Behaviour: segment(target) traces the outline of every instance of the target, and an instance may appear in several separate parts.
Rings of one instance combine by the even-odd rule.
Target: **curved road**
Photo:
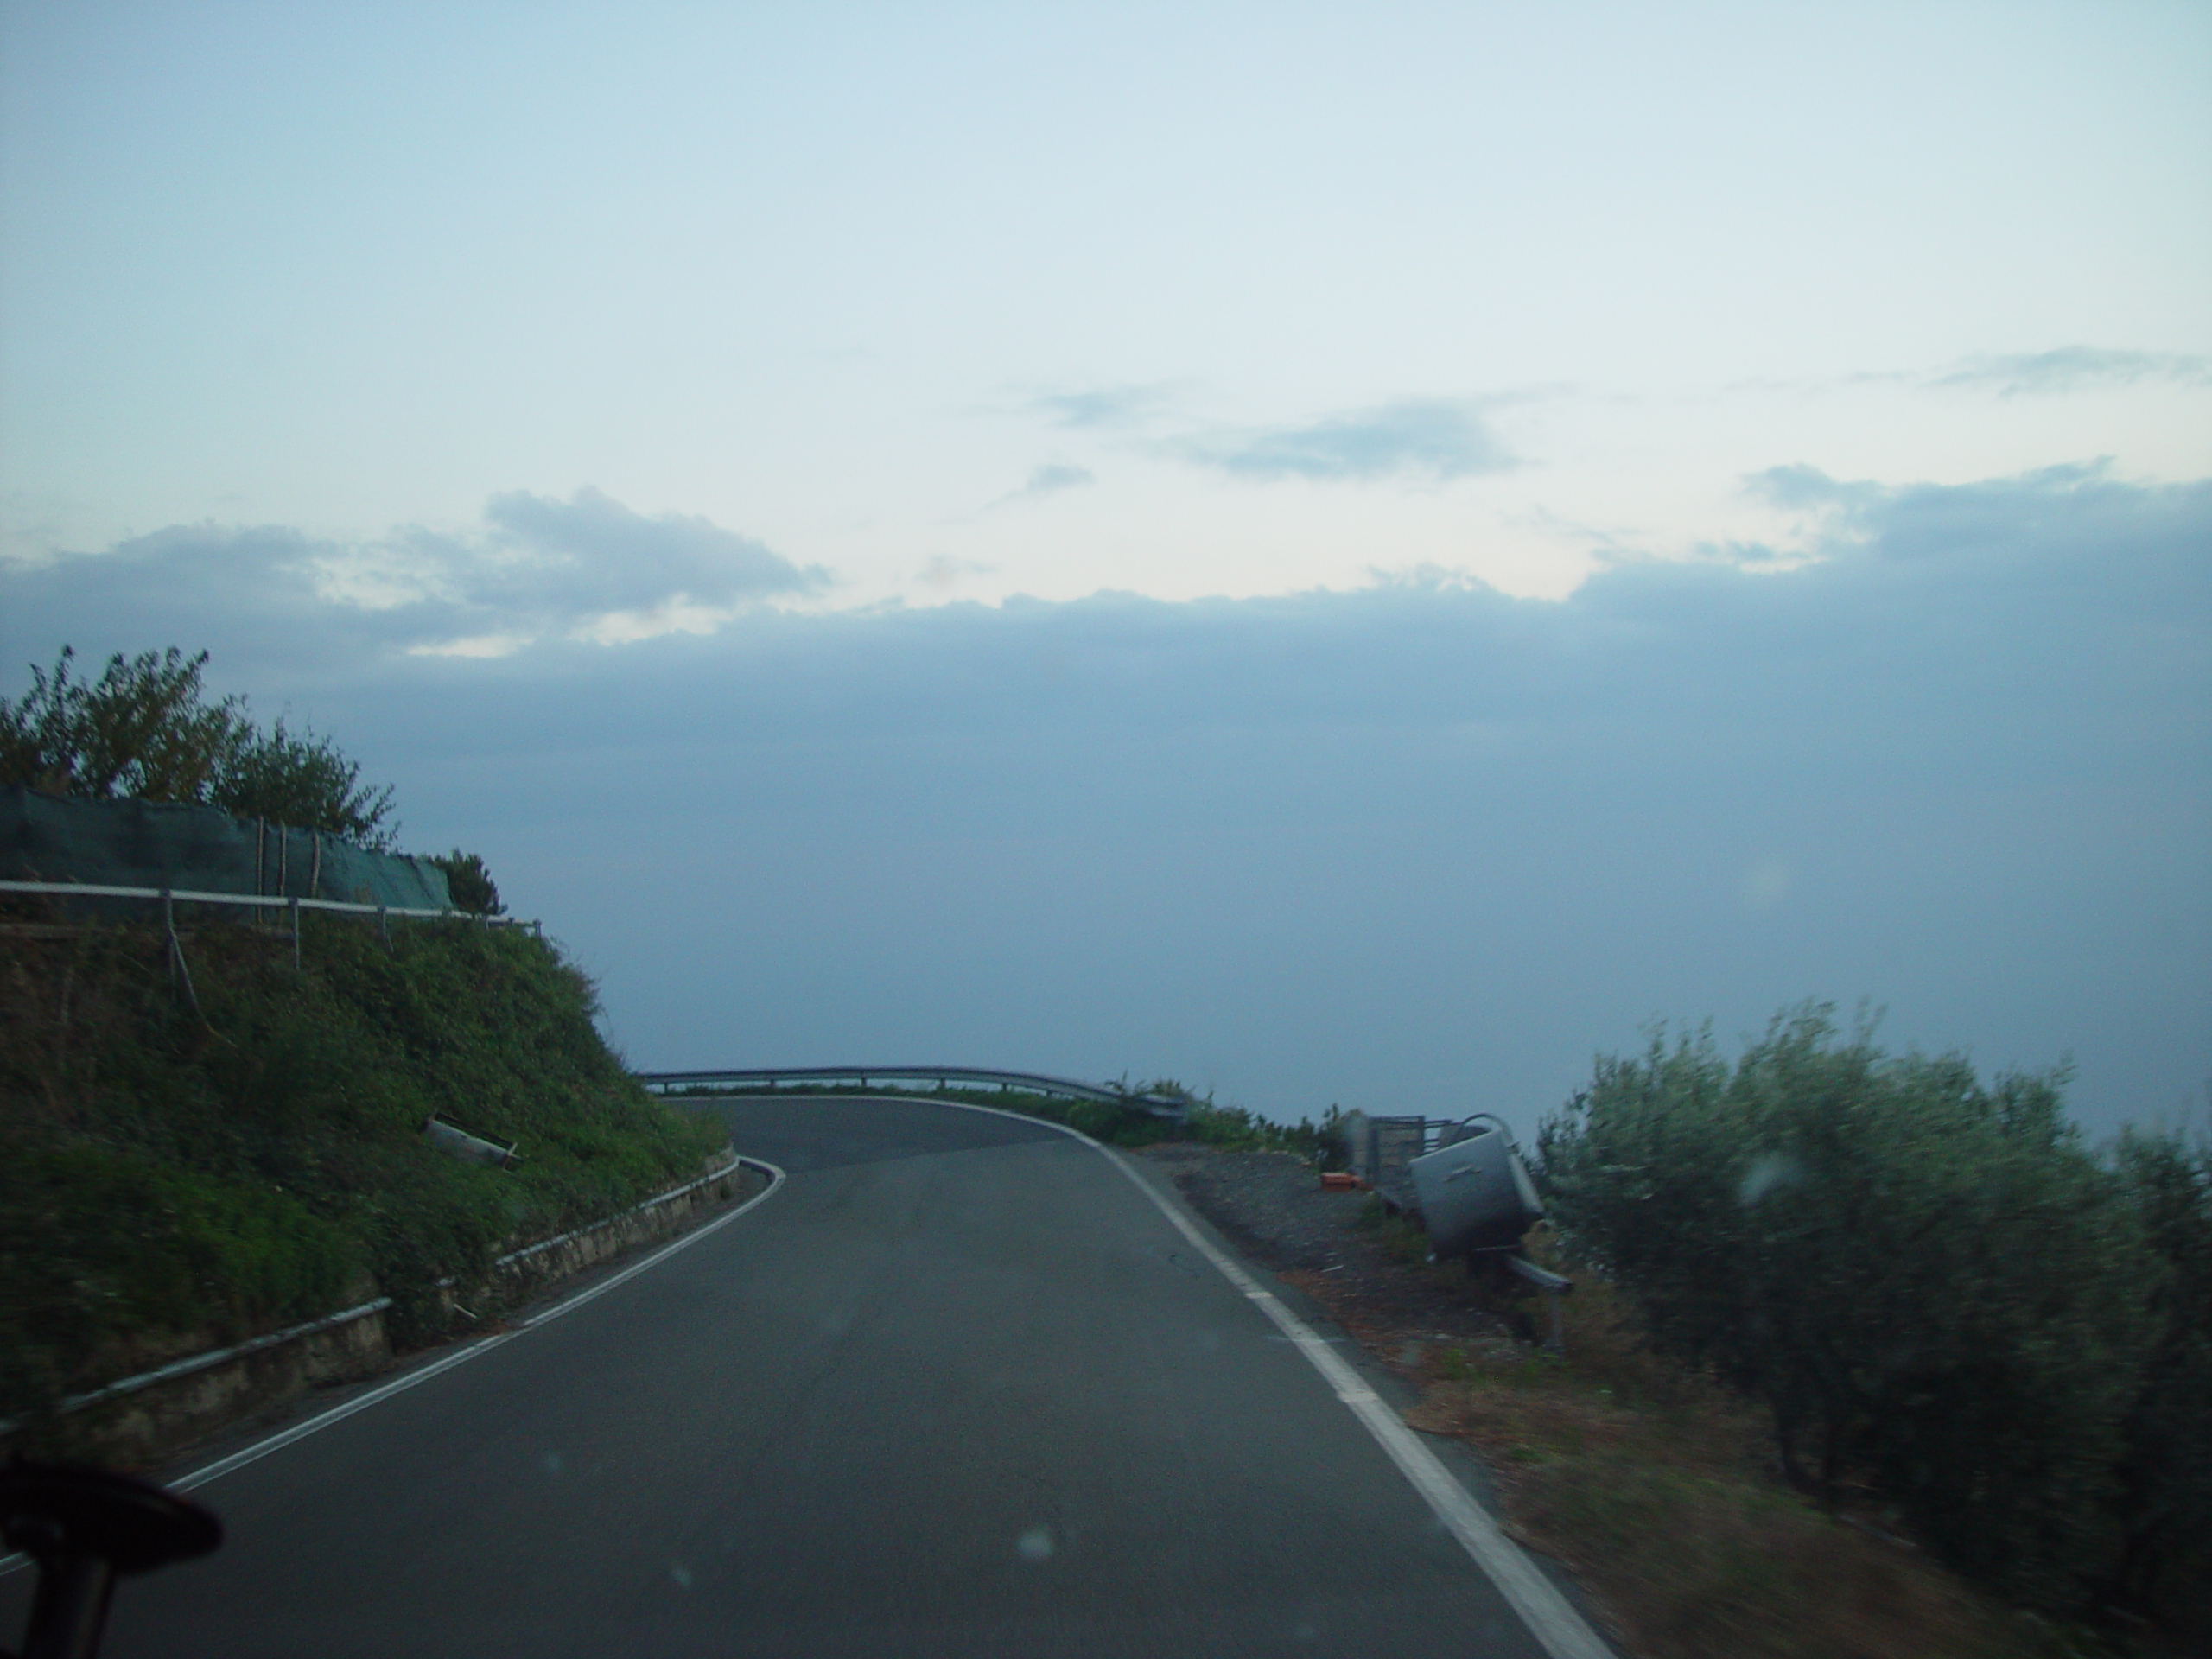
[[[583,1306],[214,1480],[200,1491],[230,1529],[221,1554],[123,1586],[106,1649],[111,1656],[988,1656],[1389,1655],[1543,1659],[1544,1649],[1307,1357],[1100,1151],[1044,1125],[919,1102],[766,1101],[721,1105],[738,1148],[785,1169],[785,1184],[748,1212]],[[0,1583],[12,1641],[29,1574]]]

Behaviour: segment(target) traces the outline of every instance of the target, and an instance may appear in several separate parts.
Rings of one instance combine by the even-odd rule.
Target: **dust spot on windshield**
[[[1746,1170],[1738,1189],[1739,1202],[1747,1207],[1756,1205],[1769,1193],[1795,1185],[1802,1179],[1802,1170],[1796,1160],[1783,1154],[1770,1153],[1755,1159]]]

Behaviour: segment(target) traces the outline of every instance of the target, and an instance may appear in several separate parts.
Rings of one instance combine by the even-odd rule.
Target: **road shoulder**
[[[1561,1564],[1540,1554],[1503,1528],[1497,1483],[1478,1452],[1462,1441],[1413,1429],[1406,1416],[1421,1400],[1422,1389],[1404,1370],[1405,1357],[1382,1352],[1341,1324],[1325,1304],[1272,1266],[1252,1259],[1255,1252],[1229,1236],[1226,1230],[1190,1202],[1177,1177],[1188,1175],[1193,1156],[1201,1160],[1217,1154],[1171,1144],[1115,1155],[1135,1179],[1228,1260],[1240,1267],[1355,1375],[1481,1513],[1489,1526],[1512,1541],[1503,1548],[1531,1567],[1566,1605],[1548,1616],[1540,1611],[1529,1621],[1538,1640],[1556,1654],[1608,1655],[1612,1651],[1598,1631],[1603,1617],[1582,1587]],[[1470,1551],[1495,1579],[1498,1569],[1471,1544]]]

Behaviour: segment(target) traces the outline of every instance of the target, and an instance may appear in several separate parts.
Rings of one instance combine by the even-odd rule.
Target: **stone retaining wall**
[[[296,1399],[313,1389],[365,1378],[389,1367],[394,1359],[384,1318],[390,1299],[379,1298],[360,1308],[175,1363],[79,1397],[63,1408],[69,1454],[124,1468],[152,1468],[207,1437]],[[500,1312],[516,1307],[545,1287],[640,1245],[679,1231],[731,1198],[751,1196],[767,1183],[761,1169],[739,1158],[722,1169],[654,1198],[615,1217],[501,1257],[486,1277],[467,1284],[440,1287],[446,1306],[489,1329]]]

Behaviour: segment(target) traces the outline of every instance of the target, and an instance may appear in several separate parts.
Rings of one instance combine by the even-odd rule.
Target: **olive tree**
[[[2115,1147],[2115,1162],[2159,1266],[2143,1378],[2128,1417],[2117,1510],[2125,1542],[2109,1587],[2122,1599],[2158,1607],[2193,1588],[2201,1605],[2209,1601],[2203,1586],[2212,1584],[2212,1143],[2189,1144],[2179,1134],[2128,1132]]]
[[[1659,1343],[1717,1371],[1769,1406],[1784,1465],[1834,1503],[1850,1481],[1872,1484],[1953,1563],[2035,1601],[2070,1600],[2120,1547],[2111,1508],[2143,1351],[2147,1304],[2160,1275],[2121,1183],[2081,1146],[2062,1109],[2062,1075],[2005,1077],[1985,1087],[1963,1057],[1884,1054],[1866,1023],[1840,1034],[1827,1005],[1785,1012],[1730,1067],[1707,1032],[1654,1039],[1641,1056],[1599,1058],[1591,1084],[1539,1131],[1538,1157],[1554,1218],[1569,1242],[1638,1300]]]

